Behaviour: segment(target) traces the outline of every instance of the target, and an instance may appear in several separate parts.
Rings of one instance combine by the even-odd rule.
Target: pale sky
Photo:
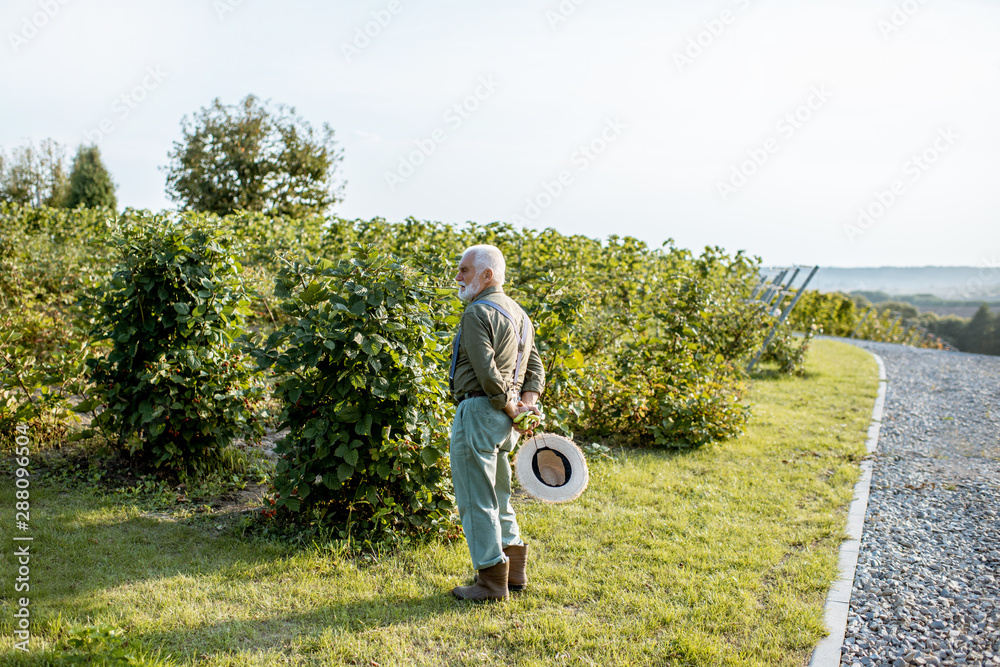
[[[728,0],[713,2],[576,0],[494,3],[405,0],[344,2],[240,0],[7,0],[0,9],[0,145],[8,151],[25,141],[52,137],[74,151],[80,142],[97,143],[117,184],[120,206],[169,209],[162,169],[182,119],[219,98],[232,105],[249,93],[293,107],[316,127],[330,122],[344,151],[345,199],[334,211],[344,217],[511,223],[591,236],[632,235],[658,247],[667,237],[692,250],[712,244],[761,256],[767,264],[799,263],[829,266],[942,265],[995,266],[1000,255],[1000,167],[1000,2],[978,1]]]

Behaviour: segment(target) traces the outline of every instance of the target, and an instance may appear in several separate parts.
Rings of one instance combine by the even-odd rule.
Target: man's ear
[[[483,272],[483,284],[488,285],[493,282],[493,272],[491,268],[486,268]]]

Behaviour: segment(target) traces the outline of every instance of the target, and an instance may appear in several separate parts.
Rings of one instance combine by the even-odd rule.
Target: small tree
[[[1000,350],[995,349],[995,342],[998,320],[997,316],[991,312],[988,304],[983,303],[962,331],[959,341],[960,350],[984,354],[997,354]]]
[[[88,147],[81,145],[75,157],[69,183],[69,193],[66,203],[67,208],[88,207],[86,208],[104,207],[114,210],[118,207],[115,192],[116,187],[101,159],[100,152],[96,145]]]
[[[13,150],[10,159],[0,152],[0,201],[19,203],[37,208],[42,206],[59,207],[64,205],[68,190],[68,183],[65,172],[65,149],[57,142],[51,139],[45,139],[36,147],[32,141]]]
[[[284,403],[281,420],[291,431],[274,449],[280,456],[274,481],[277,509],[292,523],[314,524],[333,529],[341,538],[360,537],[382,542],[404,539],[407,533],[447,532],[452,503],[447,472],[448,420],[446,369],[450,334],[437,331],[430,304],[435,294],[414,284],[416,276],[391,257],[377,254],[369,247],[359,250],[353,259],[335,265],[327,260],[283,270],[277,281],[276,295],[288,297],[281,308],[295,321],[270,337],[267,347],[256,352],[259,367],[273,366],[284,377],[275,390]]]
[[[337,201],[340,187],[336,182],[337,167],[343,155],[337,149],[333,131],[327,123],[318,132],[291,108],[281,105],[272,108],[249,94],[238,106],[226,106],[217,99],[190,120],[186,117],[182,120],[183,140],[175,143],[169,155],[171,163],[166,167],[168,195],[185,209],[226,215],[237,210],[260,211],[294,217],[325,213]]]
[[[120,254],[120,264],[98,298],[103,316],[95,333],[98,340],[109,340],[112,346],[108,355],[91,361],[92,377],[98,388],[94,402],[105,404],[96,421],[137,463],[203,473],[217,463],[223,450],[238,436],[259,436],[263,431],[251,409],[263,392],[253,373],[253,364],[233,340],[240,335],[248,304],[239,281],[240,266],[231,238],[222,227],[205,218],[188,214],[179,218],[155,217],[129,221],[113,232],[112,239]]]

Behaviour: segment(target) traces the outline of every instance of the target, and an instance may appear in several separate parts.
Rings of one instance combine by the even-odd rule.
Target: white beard
[[[459,283],[458,294],[458,298],[462,301],[467,303],[471,301],[482,289],[480,281],[477,279],[468,284]]]

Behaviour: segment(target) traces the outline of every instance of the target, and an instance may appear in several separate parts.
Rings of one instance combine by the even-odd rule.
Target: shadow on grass
[[[252,573],[256,576],[279,576],[295,566],[285,562],[315,554],[332,573],[342,568],[364,570],[378,565],[365,558],[326,552],[318,545],[297,544],[278,539],[244,534],[244,516],[238,513],[178,515],[179,507],[148,507],[78,489],[67,489],[49,484],[33,487],[35,544],[44,544],[46,554],[38,559],[39,586],[44,586],[45,601],[73,612],[89,613],[86,602],[96,592],[140,585],[155,580],[216,577],[223,581],[231,581]],[[396,551],[380,554],[379,560],[392,557]]]
[[[820,377],[821,373],[806,371],[800,374],[792,375],[782,373],[776,368],[758,368],[749,374],[751,380],[756,381],[779,381],[808,380]]]
[[[164,659],[170,656],[177,662],[201,660],[220,655],[237,657],[243,651],[266,651],[287,652],[295,644],[298,653],[321,652],[331,647],[333,643],[324,641],[324,634],[354,633],[386,627],[401,623],[419,623],[463,607],[446,591],[421,597],[386,595],[361,601],[338,603],[302,613],[285,613],[263,618],[226,620],[164,631],[126,632],[125,641],[142,646],[148,655],[150,647],[156,647],[154,654]],[[78,657],[74,662],[69,654],[55,648],[45,651],[24,653],[18,652],[8,664],[29,667],[80,664]],[[477,607],[467,604],[469,610]]]
[[[421,597],[385,595],[368,599],[339,602],[301,613],[287,612],[264,618],[248,619],[231,619],[202,623],[196,626],[160,631],[150,631],[132,635],[144,645],[160,647],[166,653],[193,655],[238,653],[244,650],[288,652],[292,643],[298,644],[297,652],[305,654],[330,648],[333,642],[325,642],[323,636],[360,633],[401,624],[426,625],[427,620],[471,607],[463,607],[446,590]]]
[[[243,651],[286,650],[294,643],[299,651],[320,650],[324,633],[353,633],[396,624],[419,622],[459,608],[446,586],[430,590],[426,581],[402,591],[383,592],[378,582],[347,600],[314,601],[303,612],[267,608],[273,602],[253,602],[254,580],[273,583],[291,575],[289,586],[310,586],[301,580],[302,562],[293,562],[312,549],[258,539],[243,539],[238,530],[218,531],[209,523],[199,520],[196,524],[134,515],[137,510],[89,494],[48,488],[46,495],[46,529],[35,541],[45,542],[47,552],[66,554],[61,558],[41,558],[31,572],[45,592],[36,602],[38,628],[50,627],[56,615],[61,613],[63,628],[89,625],[94,619],[125,629],[127,639],[162,649],[162,654],[197,660],[201,654],[238,654]],[[123,588],[138,588],[125,599],[155,595],[161,607],[187,604],[193,594],[204,609],[197,612],[193,623],[163,631],[156,623],[129,630],[129,611],[117,597]],[[68,657],[55,649],[42,652],[18,653],[11,664],[31,666],[71,664]],[[329,573],[319,575],[332,593],[340,587],[339,577],[356,569],[349,558],[326,557]],[[242,604],[247,612],[242,618],[220,619],[211,609],[216,595],[228,607]],[[261,591],[263,599],[275,595],[273,586]]]
[[[295,553],[289,546],[260,540],[243,540],[232,519],[200,517],[193,521],[176,518],[83,491],[39,486],[33,492],[35,540],[35,544],[44,544],[46,556],[40,556],[37,564],[46,599],[75,612],[80,608],[76,603],[95,592],[150,580],[183,576],[202,576],[226,569],[237,563],[264,565]]]

